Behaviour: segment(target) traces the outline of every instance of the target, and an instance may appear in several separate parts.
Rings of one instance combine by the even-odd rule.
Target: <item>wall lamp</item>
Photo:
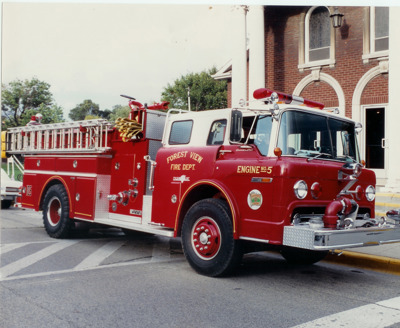
[[[339,14],[338,7],[335,7],[334,9],[334,13],[330,15],[332,22],[332,24],[334,28],[340,28],[342,25],[342,19],[344,15],[340,13]]]

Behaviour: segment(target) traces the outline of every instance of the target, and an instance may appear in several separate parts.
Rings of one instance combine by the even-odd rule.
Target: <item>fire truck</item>
[[[120,118],[114,123],[101,119],[12,128],[7,131],[7,153],[23,155],[25,163],[22,191],[22,207],[42,211],[44,226],[48,234],[55,238],[66,238],[76,222],[82,221],[171,237],[180,237],[186,259],[196,272],[210,276],[220,276],[231,272],[240,262],[243,254],[262,246],[279,250],[287,261],[302,263],[314,263],[324,258],[330,250],[396,242],[400,242],[400,221],[398,213],[375,218],[375,174],[363,166],[357,144],[357,134],[361,128],[360,124],[326,110],[322,104],[295,96],[262,88],[254,92],[256,103],[242,107],[196,112],[174,109],[162,112],[169,105],[165,102],[151,106],[144,105],[129,97],[130,114],[128,118]]]

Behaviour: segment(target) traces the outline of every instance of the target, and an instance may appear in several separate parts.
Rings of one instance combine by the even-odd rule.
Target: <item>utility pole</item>
[[[191,111],[191,104],[190,91],[190,87],[188,87],[188,94],[187,92],[188,98],[188,110]]]

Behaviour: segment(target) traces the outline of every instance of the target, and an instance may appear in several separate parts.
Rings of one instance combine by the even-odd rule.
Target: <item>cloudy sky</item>
[[[235,37],[234,18],[237,13],[239,1],[214,0],[215,5],[206,5],[201,1],[186,5],[187,1],[176,1],[165,5],[155,4],[141,4],[134,1],[120,0],[117,4],[105,1],[87,1],[83,4],[78,1],[62,2],[2,1],[2,84],[17,79],[25,80],[35,77],[50,84],[56,103],[63,107],[66,119],[69,111],[84,100],[89,99],[100,105],[100,109],[110,109],[117,104],[127,104],[120,94],[127,94],[142,102],[160,101],[162,89],[181,76],[193,72],[198,72],[215,66],[220,69],[232,56],[232,41]],[[367,0],[350,0],[352,5],[373,4]],[[338,5],[349,4],[348,1],[337,0]],[[256,1],[244,1],[247,5],[257,3]],[[282,4],[277,1],[268,1],[268,4]],[[289,0],[284,4],[291,4]],[[156,2],[151,0],[146,3]]]
[[[226,38],[231,37],[232,17],[234,6],[184,5],[154,5],[95,3],[72,3],[68,4],[54,3],[3,3],[2,38],[2,82],[7,83],[16,79],[30,79],[34,76],[49,83],[56,102],[67,112],[85,99],[90,99],[99,105],[102,110],[126,102],[119,94],[128,94],[143,102],[159,101],[164,87],[182,75],[193,72],[199,72],[212,66],[221,67],[230,57],[230,48]]]

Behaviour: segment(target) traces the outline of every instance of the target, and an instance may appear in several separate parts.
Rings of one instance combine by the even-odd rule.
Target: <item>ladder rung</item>
[[[58,123],[42,125],[20,127],[16,128],[9,128],[7,136],[7,150],[16,153],[22,153],[49,152],[53,151],[62,152],[84,151],[93,152],[103,152],[109,149],[108,140],[108,133],[113,124],[103,119],[98,120]]]

